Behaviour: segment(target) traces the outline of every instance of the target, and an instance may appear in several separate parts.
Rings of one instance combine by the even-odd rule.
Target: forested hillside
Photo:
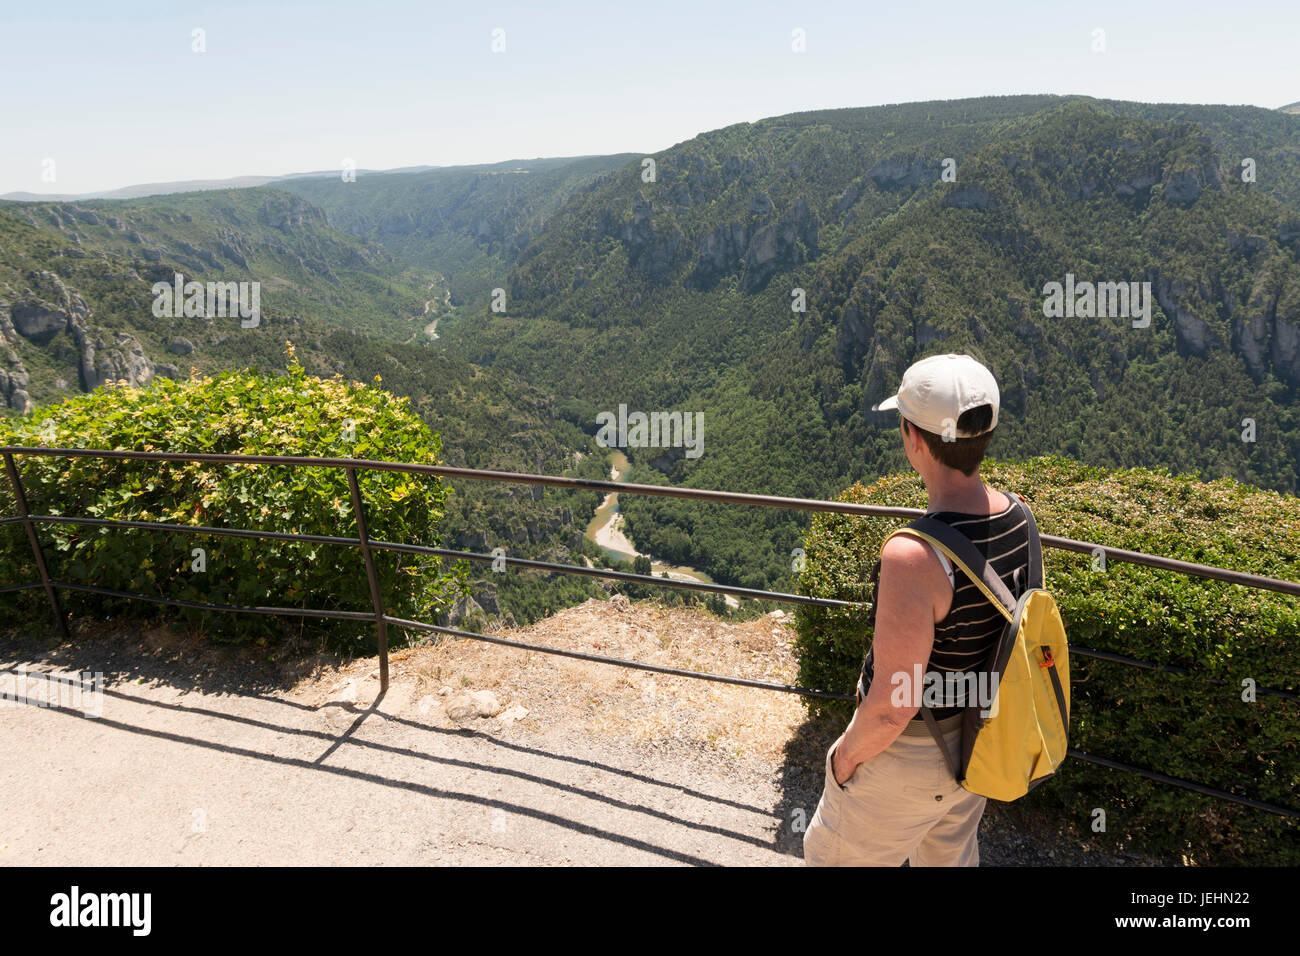
[[[22,412],[26,403],[91,389],[107,381],[126,380],[138,386],[156,375],[173,377],[193,364],[222,363],[222,346],[241,338],[279,343],[301,328],[347,327],[385,338],[407,339],[421,332],[426,282],[399,265],[384,249],[327,226],[323,212],[298,197],[270,190],[252,189],[194,193],[124,201],[0,204],[0,335],[6,340],[8,365],[0,382],[0,405]],[[261,321],[245,326],[238,316],[184,315],[184,302],[175,302],[171,314],[157,315],[154,283],[174,284],[178,272],[185,282],[257,282]]]
[[[896,439],[897,415],[871,413],[914,359],[939,351],[970,352],[989,364],[1003,385],[1004,410],[991,455],[1007,458],[1056,453],[1107,466],[1162,466],[1294,492],[1300,433],[1295,408],[1300,376],[1300,205],[1296,205],[1300,120],[1258,109],[1142,106],[1045,97],[1015,97],[795,115],[719,130],[655,155],[656,181],[643,181],[641,164],[630,164],[575,197],[552,218],[509,276],[507,314],[464,309],[446,325],[449,346],[472,361],[510,369],[566,398],[573,422],[594,428],[596,412],[618,407],[704,411],[704,455],[692,461],[678,449],[630,449],[634,479],[824,497],[857,480],[905,467]],[[753,585],[782,581],[804,525],[800,516],[628,498],[624,508],[632,538],[728,580]],[[1150,283],[1150,323],[1125,316],[1047,317],[1044,286],[1068,277],[1092,283]],[[1247,157],[1255,161],[1253,183],[1241,178]]]

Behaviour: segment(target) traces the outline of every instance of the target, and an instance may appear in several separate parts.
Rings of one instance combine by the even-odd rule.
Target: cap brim
[[[893,395],[884,400],[877,405],[873,407],[873,411],[880,411],[893,410],[898,408],[898,399],[897,395]]]

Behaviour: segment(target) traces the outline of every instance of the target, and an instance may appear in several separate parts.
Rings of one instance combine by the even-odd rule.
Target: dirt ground
[[[463,639],[394,652],[390,686],[380,699],[375,658],[344,662],[320,656],[277,664],[258,663],[165,627],[138,630],[103,626],[80,630],[69,645],[49,645],[17,631],[0,640],[0,682],[22,675],[28,688],[63,689],[57,707],[0,700],[0,763],[7,771],[0,797],[0,864],[126,865],[337,864],[466,865],[802,865],[802,833],[822,791],[824,754],[843,726],[809,720],[797,696],[643,672]],[[567,609],[529,627],[496,636],[686,669],[795,683],[789,617],[728,624],[704,612],[616,598]],[[1013,805],[988,805],[980,830],[981,865],[1123,865],[1160,862],[1105,853],[1057,823],[1032,819]],[[74,698],[67,674],[103,673],[102,694]]]

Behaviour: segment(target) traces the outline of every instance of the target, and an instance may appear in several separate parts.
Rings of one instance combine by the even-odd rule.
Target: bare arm
[[[946,574],[930,546],[908,535],[892,538],[882,551],[873,651],[875,675],[868,692],[836,747],[833,770],[837,782],[844,783],[852,776],[858,764],[874,757],[892,744],[919,709],[920,686],[915,686],[915,675],[925,671],[932,648],[938,604],[950,604],[951,587]]]

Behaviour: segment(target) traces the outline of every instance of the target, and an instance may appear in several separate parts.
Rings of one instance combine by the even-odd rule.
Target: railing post
[[[16,505],[25,527],[41,579],[56,622],[65,640],[70,640],[68,629],[59,604],[36,533],[34,524],[31,520],[27,500],[12,454],[7,452],[3,455],[6,470],[14,493]]]
[[[381,693],[386,692],[389,684],[387,622],[372,551],[370,546],[365,512],[356,477],[356,468],[349,466],[346,470],[362,553],[364,557],[378,632],[378,642],[380,665],[380,677]]]

